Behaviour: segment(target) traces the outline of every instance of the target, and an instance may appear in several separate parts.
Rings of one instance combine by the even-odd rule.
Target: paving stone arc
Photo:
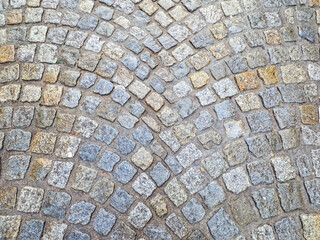
[[[0,239],[37,240],[82,240],[99,239],[122,240],[320,240],[320,135],[319,116],[320,50],[319,46],[320,18],[320,0],[0,0]]]

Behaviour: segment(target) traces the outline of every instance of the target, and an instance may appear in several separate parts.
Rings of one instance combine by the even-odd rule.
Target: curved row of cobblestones
[[[1,164],[0,187],[0,239],[40,240],[83,240],[96,239],[127,240],[167,240],[176,239],[199,240],[211,239],[218,240],[320,240],[320,167],[319,86],[320,77],[319,50],[320,12],[318,0],[33,0],[0,0],[0,152]]]

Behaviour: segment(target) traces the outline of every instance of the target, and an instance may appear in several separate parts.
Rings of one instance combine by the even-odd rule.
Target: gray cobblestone
[[[230,217],[225,211],[222,207],[207,223],[208,226],[212,235],[215,239],[231,239],[239,233],[239,230],[235,224],[230,218]]]
[[[71,201],[71,196],[68,194],[64,192],[50,192],[47,196],[44,201],[43,212],[44,214],[55,218],[59,218],[61,219],[65,217],[67,209]]]
[[[205,215],[205,211],[201,204],[194,198],[192,198],[184,207],[182,210],[182,212],[185,217],[189,222],[190,224],[194,224],[198,222],[203,219],[204,215]]]

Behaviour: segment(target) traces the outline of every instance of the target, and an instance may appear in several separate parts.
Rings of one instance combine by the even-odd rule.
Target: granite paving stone
[[[55,161],[53,165],[52,171],[50,173],[48,177],[48,184],[55,187],[63,189],[61,188],[64,188],[66,186],[69,179],[70,173],[73,168],[73,165],[75,165],[71,162],[63,162]]]
[[[55,153],[56,156],[60,158],[70,158],[74,157],[75,154],[78,149],[79,146],[81,141],[81,138],[78,138],[74,136],[62,135],[58,141]]]
[[[17,188],[15,187],[1,187],[0,190],[1,195],[0,202],[0,208],[1,210],[5,210],[14,209],[17,199]]]
[[[289,156],[287,156],[283,155],[285,156],[280,156],[272,158],[271,161],[275,171],[278,181],[284,182],[289,180],[295,178],[296,174],[296,170],[295,170],[293,161],[291,160]]]
[[[238,228],[234,222],[226,212],[224,208],[220,208],[211,218],[207,223],[208,226],[211,234],[215,239],[231,239],[239,233],[239,229]]]
[[[103,177],[96,181],[95,183],[92,187],[89,195],[91,198],[100,203],[104,203],[111,195],[113,193],[114,187],[114,183],[109,180],[108,178],[104,177]]]
[[[300,224],[299,224],[297,219],[293,217],[286,217],[288,218],[284,218],[275,223],[275,229],[279,239],[301,239],[302,237],[300,232],[301,228]]]
[[[281,204],[282,206],[285,211],[293,211],[297,209],[303,209],[304,207],[304,202],[300,184],[296,182],[291,182],[289,183],[279,183],[278,186],[279,198],[280,196]]]
[[[235,100],[242,112],[246,112],[254,110],[261,108],[262,105],[261,104],[259,98],[256,94],[252,93],[246,93],[248,94],[243,94],[236,97]]]
[[[128,225],[123,222],[121,222],[119,227],[117,227],[113,233],[112,232],[111,239],[114,240],[119,239],[123,239],[134,240],[136,236],[136,234]]]
[[[26,151],[29,149],[31,138],[31,133],[29,132],[24,131],[20,129],[15,129],[17,130],[12,130],[7,136],[6,147],[7,151]]]
[[[223,179],[226,186],[228,190],[236,194],[238,194],[241,192],[246,190],[250,185],[248,176],[243,168],[239,167],[234,169],[233,169],[228,172],[223,174]]]
[[[236,140],[224,146],[223,151],[230,166],[234,166],[239,164],[247,160],[249,157],[247,148],[243,140]]]
[[[75,231],[72,231],[68,234],[67,235],[66,239],[71,240],[79,239],[80,240],[90,240],[90,235],[77,231],[73,230]]]
[[[132,184],[132,187],[138,194],[143,195],[148,198],[153,192],[156,188],[156,185],[150,178],[146,173],[141,173]]]
[[[166,194],[167,194],[169,198],[177,207],[184,203],[187,199],[187,194],[184,188],[181,183],[180,184],[176,178],[173,178],[166,186],[164,190]]]
[[[101,148],[100,146],[91,144],[87,144],[82,146],[79,151],[79,155],[80,159],[84,160],[85,161],[93,162],[95,161],[98,154]]]
[[[115,223],[117,219],[116,216],[106,211],[102,208],[101,208],[93,223],[93,227],[96,232],[104,236],[108,235]]]
[[[101,157],[101,158],[98,164],[98,167],[106,171],[111,172],[113,169],[116,163],[120,161],[120,156],[115,153],[114,153],[110,151],[105,151]]]
[[[17,237],[19,229],[19,227],[21,223],[21,217],[20,215],[16,215],[8,216],[10,215],[4,216],[2,215],[0,218],[0,222],[3,227],[1,229],[1,236],[4,236],[2,237],[10,239],[14,239]]]
[[[253,185],[264,184],[270,184],[274,182],[274,177],[272,173],[271,167],[269,167],[267,163],[264,161],[254,161],[256,162],[249,163],[248,162],[247,167],[249,174],[249,176]]]
[[[190,224],[194,224],[202,220],[205,215],[205,211],[202,205],[194,198],[193,198],[182,208],[182,212],[184,216],[188,221]]]
[[[128,220],[136,229],[142,229],[148,222],[151,219],[152,215],[152,214],[149,208],[144,204],[140,202],[139,202],[130,213]]]
[[[185,168],[189,166],[196,160],[202,157],[202,155],[201,151],[197,148],[195,144],[191,143],[189,144],[183,148],[177,156],[178,157],[176,157],[180,164]]]
[[[266,111],[260,111],[262,112],[253,113],[248,115],[247,118],[248,123],[252,131],[252,132],[257,133],[263,132],[267,132],[272,130],[272,121],[270,116],[268,112]]]
[[[125,161],[124,161],[117,165],[117,166],[114,171],[114,176],[116,180],[124,184],[128,183],[133,177],[136,173],[137,171],[129,162]]]
[[[89,223],[92,214],[95,209],[95,205],[92,204],[87,202],[82,201],[72,205],[70,208],[70,212],[68,218],[69,223],[85,225]]]
[[[256,220],[258,216],[253,206],[245,196],[241,196],[232,202],[230,204],[231,211],[237,223],[242,226],[245,226]]]
[[[270,225],[266,224],[261,226],[260,226],[253,230],[252,229],[251,235],[252,239],[256,240],[260,238],[260,237],[270,239],[275,239],[275,238],[272,227]]]
[[[122,213],[126,212],[128,210],[135,200],[133,196],[129,194],[125,191],[121,189],[118,189],[112,197],[110,201],[110,205],[117,210]]]
[[[51,160],[44,158],[39,158],[34,160],[32,165],[30,169],[30,176],[29,176],[31,181],[40,181],[44,179],[46,177],[50,170],[52,165],[52,160]]]
[[[41,207],[44,193],[44,190],[40,188],[36,188],[28,186],[26,186],[22,188],[18,198],[17,205],[17,210],[21,212],[31,213],[35,213],[39,212]]]
[[[215,108],[214,108],[219,120],[221,121],[222,120],[230,118],[234,116],[235,114],[235,105],[230,100],[226,100],[224,101],[219,103],[215,105]]]
[[[280,136],[283,143],[283,149],[285,150],[292,149],[298,147],[300,140],[300,133],[297,129],[293,128],[289,128],[291,129],[286,129],[279,131]]]
[[[8,168],[6,172],[6,180],[15,180],[24,179],[25,175],[30,163],[31,156],[18,155],[14,156],[15,155],[8,157]]]
[[[262,188],[252,193],[252,196],[254,200],[262,218],[267,218],[277,216],[281,213],[281,209],[279,200],[277,196],[276,190],[273,188]]]
[[[30,150],[31,152],[41,154],[52,154],[54,149],[55,144],[57,137],[57,135],[53,133],[41,132],[37,132],[33,138],[32,142],[31,140],[31,145]]]
[[[85,192],[89,192],[97,175],[97,171],[95,170],[82,165],[79,165],[77,169],[76,170],[75,175],[73,181],[72,187],[73,189]]]
[[[186,173],[181,176],[180,180],[184,185],[188,191],[192,194],[196,193],[197,192],[203,188],[205,183],[205,177],[204,175],[199,168],[198,168],[192,167],[194,168],[190,168]]]
[[[205,204],[210,208],[212,208],[218,205],[223,202],[226,198],[226,195],[223,189],[217,182],[213,181],[214,182],[209,183],[204,189],[199,192],[204,201]]]
[[[248,138],[245,140],[248,146],[249,151],[256,157],[264,157],[270,155],[272,150],[267,139],[264,135],[260,135],[250,138]]]
[[[43,206],[43,214],[47,215],[52,217],[61,219],[65,217],[67,209],[71,201],[71,197],[68,193],[62,192],[54,192],[52,191],[47,194],[47,196],[44,201]]]
[[[316,179],[311,179],[313,180],[305,181],[305,184],[306,188],[309,198],[310,198],[310,202],[316,206],[318,206],[320,203],[319,195],[320,187],[319,189],[320,184],[318,180]]]
[[[264,107],[268,109],[271,108],[275,107],[279,105],[281,101],[281,97],[279,93],[276,88],[270,88],[264,91],[259,94],[262,99]]]
[[[43,234],[42,239],[48,239],[53,238],[53,237],[57,239],[62,240],[64,236],[67,229],[67,224],[61,223],[59,223],[55,221],[50,221],[45,225]]]
[[[152,171],[150,173],[151,178],[154,180],[158,187],[164,184],[170,177],[170,173],[168,169],[160,162],[152,169]]]
[[[218,152],[217,152],[215,153],[214,153],[210,156],[202,160],[202,164],[211,177],[216,178],[217,178],[229,168],[229,166],[224,155],[222,153]]]
[[[31,220],[25,222],[21,227],[21,231],[17,239],[22,240],[31,239],[40,240],[42,234],[44,223],[44,221],[35,219],[31,219]]]
[[[20,107],[16,108],[13,114],[12,119],[12,123],[14,126],[22,128],[29,127],[31,123],[34,116],[34,107],[32,107],[18,106]]]
[[[183,238],[186,234],[187,236],[187,229],[184,225],[181,218],[175,214],[174,213],[170,215],[166,218],[166,223],[169,228],[180,238]]]
[[[35,114],[36,126],[40,128],[46,128],[52,126],[53,123],[56,116],[56,111],[55,109],[39,108],[41,109],[36,109]]]
[[[302,214],[300,217],[300,218],[302,222],[304,232],[303,230],[303,232],[304,236],[308,239],[314,239],[318,238],[320,233],[318,229],[316,224],[319,218],[319,215],[317,214]]]

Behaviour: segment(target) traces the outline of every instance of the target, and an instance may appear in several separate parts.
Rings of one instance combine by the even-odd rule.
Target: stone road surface
[[[122,240],[173,240],[177,239],[198,240],[320,240],[320,148],[319,103],[320,67],[319,60],[320,0],[0,0],[0,148],[1,164],[0,187],[0,239],[39,240],[94,240],[99,239]]]

